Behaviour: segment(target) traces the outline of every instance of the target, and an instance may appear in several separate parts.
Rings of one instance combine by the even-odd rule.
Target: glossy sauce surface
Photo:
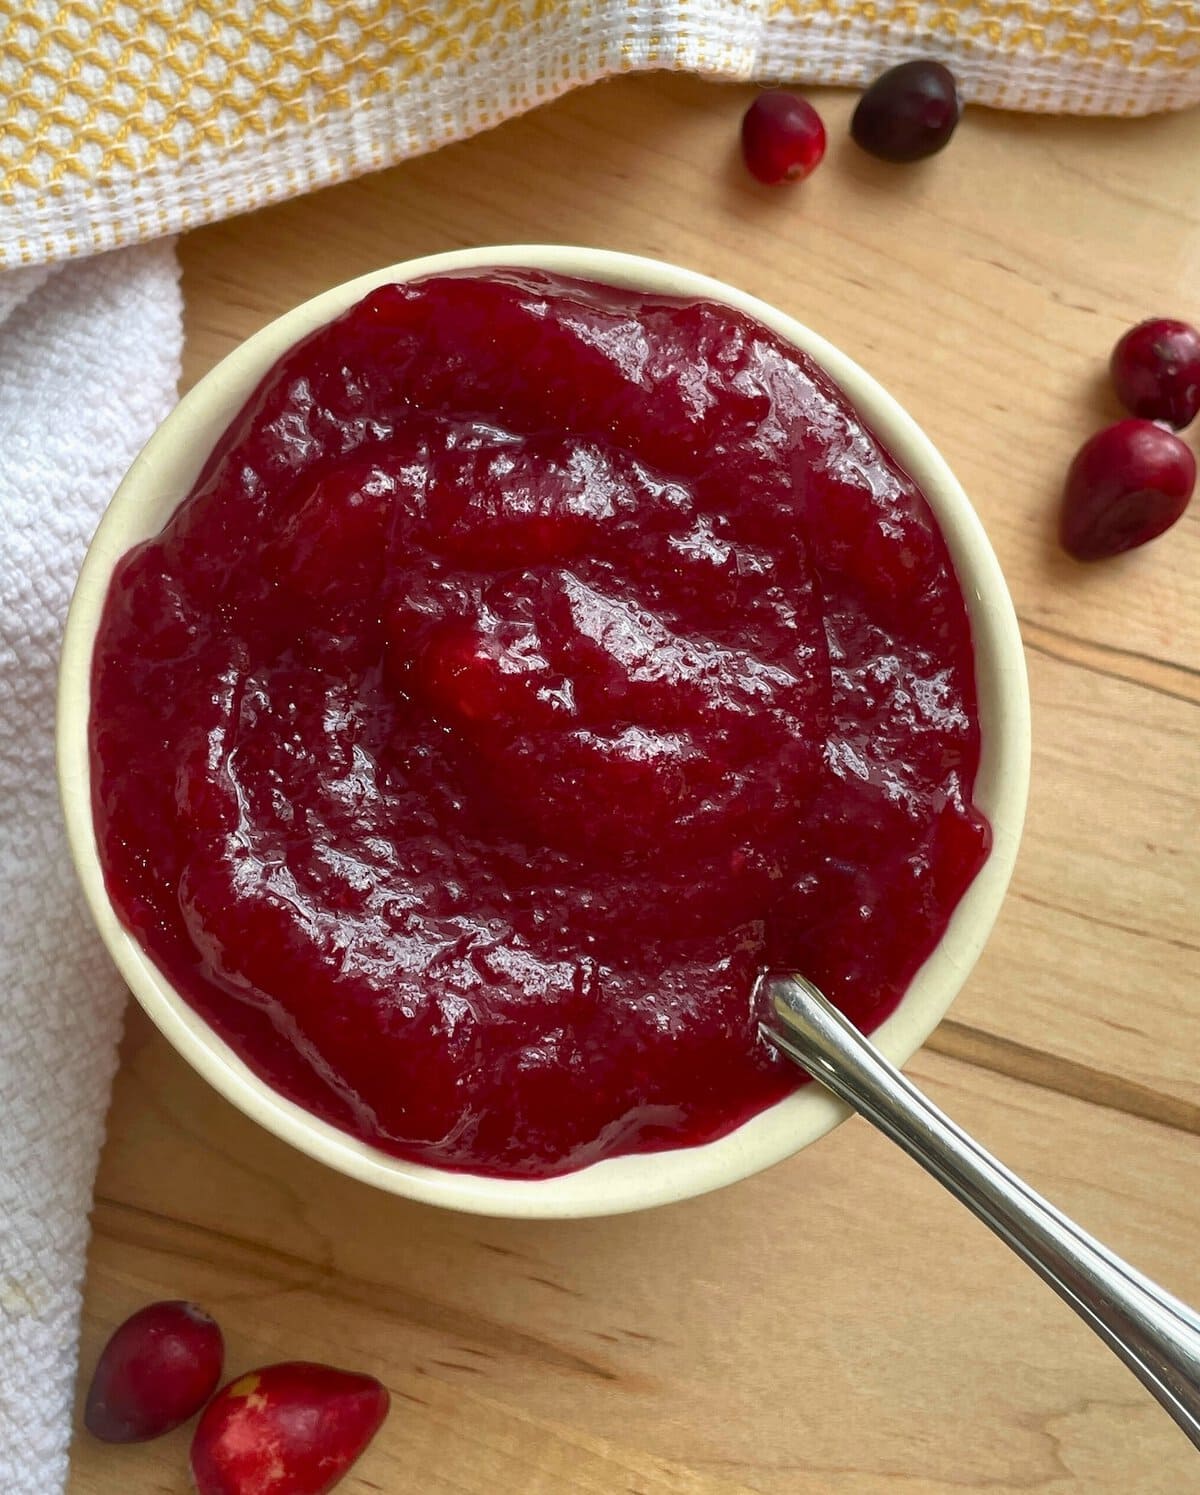
[[[106,880],[119,912],[176,986],[258,1072],[299,1103],[385,1150],[426,1163],[508,1176],[545,1177],[613,1154],[710,1141],[784,1095],[796,1078],[757,1038],[749,990],[762,965],[796,965],[868,1029],[894,1007],[986,855],[988,827],[969,802],[980,755],[970,636],[962,597],[926,502],[819,369],[764,328],[734,311],[511,270],[385,287],[290,351],[246,404],[167,528],[117,567],[96,646],[91,727],[95,815]]]

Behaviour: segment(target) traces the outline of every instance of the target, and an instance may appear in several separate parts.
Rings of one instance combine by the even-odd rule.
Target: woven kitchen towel
[[[59,827],[53,756],[54,695],[60,628],[74,577],[99,513],[133,456],[171,406],[181,345],[178,278],[172,246],[165,242],[107,254],[66,270],[37,269],[0,277],[0,908],[0,1448],[0,1490],[6,1495],[55,1495],[65,1477],[87,1217],[123,1002],[122,986],[88,922]]]
[[[0,0],[0,267],[83,255],[186,228],[336,181],[474,132],[588,80],[637,69],[677,67],[726,78],[782,78],[813,82],[860,82],[906,55],[935,55],[951,63],[969,100],[1013,109],[1133,115],[1200,102],[1200,0],[728,0],[431,0],[418,6],[390,0]]]
[[[122,998],[78,901],[58,826],[52,767],[53,672],[63,612],[84,545],[121,473],[172,399],[181,339],[177,273],[169,244],[127,247],[364,172],[474,132],[589,80],[639,69],[674,67],[726,78],[858,83],[902,57],[933,54],[950,62],[969,101],[1028,110],[1137,114],[1200,102],[1200,0],[580,0],[71,0],[0,0],[0,464],[0,992],[0,1490],[6,1495],[55,1495],[64,1480],[88,1209]]]

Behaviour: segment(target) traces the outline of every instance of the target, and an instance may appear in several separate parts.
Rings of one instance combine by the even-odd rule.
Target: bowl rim
[[[109,953],[144,1010],[175,1049],[224,1097],[276,1136],[337,1171],[395,1194],[469,1213],[516,1218],[575,1218],[622,1213],[691,1198],[748,1177],[814,1143],[847,1117],[848,1109],[815,1084],[803,1087],[712,1143],[612,1158],[551,1179],[513,1180],[439,1169],[392,1157],[310,1114],[260,1079],[181,997],[121,923],[105,890],[92,817],[88,739],[91,661],[97,627],[112,570],[129,547],[157,532],[189,490],[214,444],[270,367],[289,347],[382,284],[466,269],[536,268],[650,292],[716,301],[755,318],[809,355],[835,380],[861,417],[925,493],[947,542],[968,610],[976,665],[982,748],[974,798],[993,826],[989,857],[955,910],[947,930],[891,1015],[873,1032],[873,1041],[895,1064],[905,1063],[938,1025],[975,963],[998,915],[1016,858],[1028,792],[1030,743],[1028,686],[1018,624],[1005,580],[981,523],[947,463],[912,417],[860,366],[823,337],[773,306],[712,277],[660,260],[595,248],[537,244],[478,247],[411,259],[346,281],[287,311],[237,346],[187,393],[136,458],[102,517],[79,574],[63,636],[57,710],[57,773],[70,850],[93,921]]]

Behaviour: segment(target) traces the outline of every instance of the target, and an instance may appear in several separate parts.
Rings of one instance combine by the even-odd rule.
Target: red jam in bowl
[[[704,1143],[786,1095],[797,1078],[757,1037],[750,988],[762,966],[795,966],[869,1030],[894,1008],[986,856],[990,831],[971,801],[980,750],[970,632],[962,595],[927,502],[822,371],[756,321],[727,309],[515,269],[385,285],[287,353],[237,416],[166,529],[122,559],[111,583],[94,655],[90,728],[95,824],[109,892],[123,920],[178,990],[262,1078],[306,1108],[390,1153],[427,1164],[508,1177],[548,1177],[612,1155]]]

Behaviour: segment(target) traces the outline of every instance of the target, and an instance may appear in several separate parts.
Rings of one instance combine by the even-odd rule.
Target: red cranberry
[[[190,1457],[192,1478],[198,1495],[327,1495],[349,1470],[382,1424],[390,1404],[387,1390],[374,1378],[308,1362],[287,1362],[251,1371],[223,1389],[207,1408],[194,1434]]]
[[[1134,415],[1150,420],[1163,421],[1178,430],[1188,425],[1200,410],[1200,331],[1185,322],[1169,319],[1149,319],[1130,329],[1114,347],[1110,367],[1116,392],[1123,405]]]
[[[807,100],[785,91],[775,90],[760,94],[743,116],[741,132],[743,154],[749,171],[761,182],[771,185],[802,180],[811,174],[823,159],[826,147],[826,132],[819,114]]]
[[[1136,547],[1160,535],[1181,517],[1192,494],[1197,467],[1190,449],[1176,436],[1151,421],[1127,418],[1099,432],[1083,445],[1073,461],[1067,477],[1060,520],[1060,537],[1063,548],[1079,560],[1102,559]]]
[[[92,1435],[111,1443],[131,1443],[155,1438],[184,1423],[204,1406],[219,1382],[223,1358],[223,1339],[215,1320],[193,1304],[179,1301],[163,1301],[143,1307],[118,1327],[102,1351],[86,1397],[84,1423]]]
[[[899,64],[881,74],[863,93],[851,120],[851,135],[858,145],[872,155],[890,162],[913,162],[938,152],[947,144],[960,119],[961,107],[954,76],[943,64],[932,60],[915,60]]]

